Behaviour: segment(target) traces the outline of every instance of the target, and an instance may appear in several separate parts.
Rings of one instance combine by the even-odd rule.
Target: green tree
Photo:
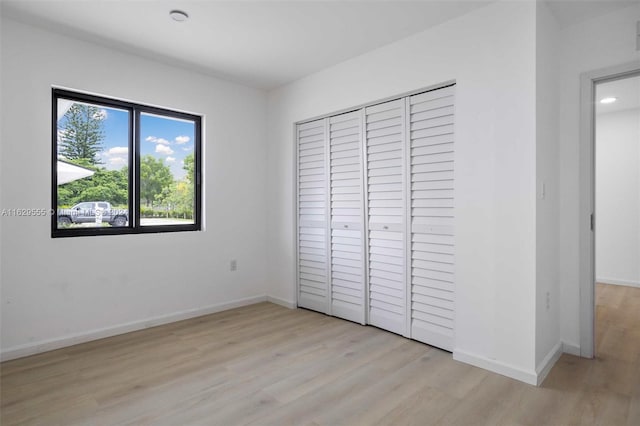
[[[124,167],[120,170],[107,170],[103,168],[92,168],[96,171],[93,176],[77,180],[58,186],[58,205],[69,207],[80,202],[87,201],[106,201],[115,206],[128,206],[128,168]]]
[[[187,179],[185,179],[173,183],[170,187],[166,188],[161,196],[161,202],[167,206],[170,209],[172,217],[179,217],[187,219],[193,218],[194,201],[193,194],[193,185],[190,184]],[[166,212],[169,216],[169,211]]]
[[[162,194],[168,192],[164,189],[170,188],[174,181],[170,168],[166,165],[162,159],[153,157],[152,155],[144,155],[140,162],[140,196],[147,206],[152,205],[154,201],[160,201]]]
[[[184,162],[183,169],[187,172],[185,177],[189,183],[193,184],[195,166],[194,161],[194,155],[195,154],[191,153],[185,157]]]
[[[97,154],[102,150],[102,142],[105,136],[104,125],[105,114],[100,108],[90,105],[74,103],[64,115],[65,120],[64,125],[60,130],[59,136],[58,149],[59,154],[70,160],[76,160],[77,164],[84,165],[93,165],[100,164]]]
[[[79,198],[83,201],[91,200],[102,201],[107,201],[116,206],[128,205],[128,168],[124,167],[120,171],[114,170],[99,169],[91,178],[92,184],[83,190],[80,194]]]
[[[183,169],[187,172],[184,178],[163,189],[163,192],[154,198],[163,204],[167,209],[166,215],[172,217],[189,219],[193,218],[194,204],[194,154],[192,153],[185,157],[184,162]]]

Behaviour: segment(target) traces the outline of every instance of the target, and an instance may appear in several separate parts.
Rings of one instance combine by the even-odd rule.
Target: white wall
[[[635,49],[635,33],[636,23],[640,18],[640,3],[597,18],[589,20],[562,30],[559,39],[561,64],[558,78],[560,84],[559,125],[559,171],[560,187],[559,262],[560,268],[559,275],[561,296],[561,334],[565,350],[579,355],[580,336],[579,319],[579,288],[579,178],[580,83],[580,74],[602,68],[621,64],[640,59],[640,52]]]
[[[98,336],[217,309],[224,306],[264,299],[266,268],[266,146],[265,141],[266,95],[262,92],[59,35],[2,18],[2,160],[0,164],[1,208],[50,208],[51,132],[51,85],[57,85],[140,102],[205,114],[205,232],[108,236],[51,239],[49,218],[2,217],[1,263],[1,350],[5,358]],[[229,272],[229,260],[238,259],[238,272]]]
[[[557,247],[558,243],[558,192],[559,186],[557,174],[558,160],[557,116],[558,112],[558,53],[557,42],[559,31],[558,24],[545,3],[537,3],[536,34],[536,162],[537,184],[536,222],[536,368],[541,373],[545,367],[554,365],[549,360],[560,355],[561,349],[559,328],[560,306],[558,279]]]
[[[269,201],[268,238],[272,248],[269,252],[269,293],[289,301],[295,301],[294,190],[294,149],[293,124],[298,121],[454,79],[457,83],[456,90],[456,326],[455,357],[527,381],[535,381],[536,220],[535,31],[535,3],[498,2],[416,35],[355,58],[271,92],[269,98],[268,197]]]
[[[597,115],[596,120],[596,213],[597,223],[596,246],[596,276],[598,282],[633,285],[640,288],[640,109],[636,109]]]

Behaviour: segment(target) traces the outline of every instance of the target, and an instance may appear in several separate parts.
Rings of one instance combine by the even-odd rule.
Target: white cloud
[[[155,152],[161,154],[166,155],[170,155],[174,154],[174,151],[169,147],[165,145],[159,144],[156,146]]]
[[[163,138],[159,138],[154,136],[148,136],[145,140],[149,142],[165,145],[170,145],[170,142],[167,140]]]
[[[109,164],[113,166],[122,166],[127,164],[128,162],[127,158],[123,157],[111,157],[109,160]]]
[[[188,147],[182,147],[182,150],[186,152],[188,151],[192,151],[193,149],[194,148],[190,146]]]
[[[176,143],[179,144],[184,144],[190,141],[190,137],[188,136],[177,136],[175,139]]]
[[[176,160],[176,158],[168,156],[166,159],[166,162],[171,163],[175,162]]]
[[[102,158],[106,160],[106,168],[112,170],[119,169],[123,166],[127,165],[129,161],[128,152],[128,147],[112,147],[107,150],[97,154]]]
[[[107,152],[107,155],[111,156],[112,155],[123,155],[128,154],[128,147],[112,147],[114,148],[110,148]]]

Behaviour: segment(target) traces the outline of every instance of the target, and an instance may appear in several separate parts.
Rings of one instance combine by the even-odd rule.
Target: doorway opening
[[[591,359],[596,354],[620,355],[625,345],[634,344],[634,336],[640,346],[640,283],[640,61],[582,75],[582,112],[580,165],[580,355]]]
[[[595,228],[595,354],[599,356],[616,357],[634,356],[637,351],[627,349],[640,347],[640,284],[640,73],[610,80],[598,81],[595,86]]]

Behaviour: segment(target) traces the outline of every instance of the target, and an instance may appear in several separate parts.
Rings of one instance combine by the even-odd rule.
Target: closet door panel
[[[361,111],[329,117],[330,173],[330,189],[331,269],[331,314],[335,316],[364,324],[365,320],[365,281],[364,220],[363,211],[364,195],[363,190]]]
[[[454,177],[454,99],[453,86],[409,97],[407,104],[409,111],[410,178],[411,260],[411,280],[410,317],[412,338],[448,350],[453,350],[454,316],[455,311],[454,298]]]
[[[404,172],[405,152],[405,108],[403,100],[397,100],[365,108],[366,128],[368,219],[369,286],[368,290],[369,316],[369,324],[400,334],[406,334],[406,299],[405,270],[406,266],[405,239],[405,176]]]
[[[298,278],[298,306],[326,313],[328,309],[328,288],[330,271],[328,260],[328,210],[326,136],[325,119],[310,122],[302,124],[297,126],[298,186],[297,192],[298,208],[298,228],[297,232],[298,246],[297,264]]]

